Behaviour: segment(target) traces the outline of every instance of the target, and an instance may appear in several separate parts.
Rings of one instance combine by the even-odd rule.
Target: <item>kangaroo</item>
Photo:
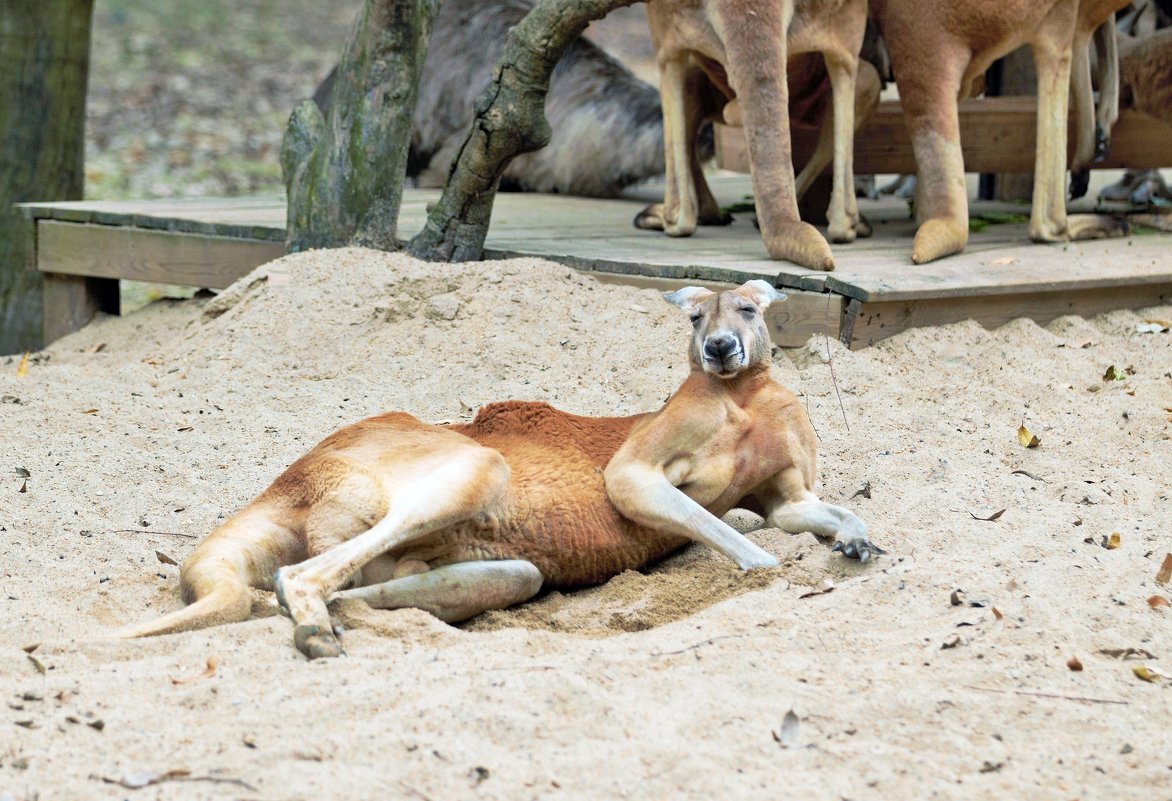
[[[695,158],[689,153],[689,142],[700,115],[691,72],[699,67],[730,103],[723,113],[724,121],[744,126],[761,233],[769,256],[819,270],[833,270],[834,260],[828,243],[814,227],[800,220],[791,150],[789,120],[788,61],[801,54],[822,53],[832,90],[833,150],[833,187],[828,217],[830,238],[836,242],[853,242],[860,229],[854,189],[852,160],[858,62],[867,22],[866,0],[648,0],[648,16],[661,76],[661,104],[663,109],[666,183],[661,226],[669,236],[689,236],[695,231],[703,189],[698,199]]]
[[[757,279],[723,293],[690,286],[664,296],[691,318],[690,374],[659,411],[626,417],[596,418],[568,414],[543,403],[511,401],[486,405],[467,425],[430,425],[400,411],[369,418],[334,432],[286,469],[259,497],[204,539],[180,567],[184,607],[157,620],[115,631],[116,638],[150,636],[245,620],[251,613],[250,587],[272,589],[293,621],[295,646],[310,659],[342,654],[326,605],[335,598],[360,599],[380,609],[419,607],[450,623],[528,600],[542,589],[593,585],[666,556],[691,541],[708,545],[746,570],[773,567],[778,561],[719,518],[735,506],[760,512],[769,526],[833,538],[833,550],[864,561],[884,551],[871,543],[864,523],[849,510],[820,501],[814,492],[817,438],[801,403],[771,376],[771,346],[762,310],[786,296]]]
[[[1076,38],[1085,51],[1090,33],[1127,0],[975,0],[959,3],[948,0],[870,0],[871,13],[887,43],[918,167],[916,214],[920,222],[912,249],[912,262],[920,264],[962,251],[968,242],[968,211],[956,100],[969,95],[970,86],[995,60],[1024,44],[1031,44],[1038,75],[1038,115],[1034,189],[1029,232],[1034,241],[1049,242],[1124,234],[1127,229],[1109,218],[1096,215],[1067,216],[1065,206],[1067,127],[1072,61]]]

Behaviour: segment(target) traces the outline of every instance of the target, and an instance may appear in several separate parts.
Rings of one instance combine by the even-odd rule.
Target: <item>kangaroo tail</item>
[[[247,508],[211,533],[183,563],[180,574],[183,601],[188,605],[155,620],[128,626],[111,633],[114,638],[125,639],[174,633],[246,620],[251,612],[251,588],[270,588],[276,568],[304,560],[304,542],[287,520],[288,514],[269,506]]]

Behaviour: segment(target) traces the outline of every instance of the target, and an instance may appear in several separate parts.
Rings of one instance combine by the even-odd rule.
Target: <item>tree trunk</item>
[[[14,203],[30,201],[73,200],[82,198],[84,183],[84,128],[92,0],[4,0],[0,5],[0,355],[38,348],[44,345],[43,282],[33,263],[35,240],[32,224],[12,209]]]
[[[290,251],[355,243],[388,250],[397,249],[396,230],[419,80],[434,17],[442,0],[367,0],[341,58],[328,116],[324,118],[312,100],[303,101],[294,111],[285,134],[282,157],[288,199],[286,248]]]
[[[443,192],[424,228],[409,245],[409,253],[419,258],[440,261],[480,260],[500,177],[514,156],[543,147],[549,141],[550,129],[543,110],[551,73],[566,48],[581,34],[589,22],[601,18],[616,8],[631,5],[636,0],[538,0],[534,7],[510,33],[488,89],[477,102],[476,117]]]

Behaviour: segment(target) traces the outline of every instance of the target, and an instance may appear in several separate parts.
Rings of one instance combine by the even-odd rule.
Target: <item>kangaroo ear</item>
[[[679,307],[686,312],[689,312],[697,305],[715,294],[711,291],[700,287],[686,287],[675,291],[663,294],[664,299],[668,302]]]
[[[747,282],[741,286],[740,290],[747,293],[762,310],[772,303],[785,300],[787,295],[779,291],[765,280],[755,279]]]

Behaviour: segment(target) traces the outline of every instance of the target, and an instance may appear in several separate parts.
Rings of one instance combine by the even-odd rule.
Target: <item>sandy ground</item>
[[[1172,608],[1149,608],[1146,598],[1172,594],[1155,576],[1171,544],[1172,334],[1136,332],[1143,318],[1172,318],[1172,307],[1062,320],[1044,328],[1023,319],[991,332],[971,323],[913,331],[854,354],[816,337],[806,349],[775,353],[776,375],[804,398],[821,440],[821,495],[858,511],[890,554],[864,566],[841,559],[812,537],[761,529],[750,536],[782,559],[779,569],[748,575],[700,547],[592,590],[554,595],[452,629],[419,611],[375,612],[353,603],[337,609],[349,658],[308,663],[292,648],[290,625],[258,591],[253,620],[217,629],[128,643],[85,642],[118,625],[150,618],[178,605],[176,561],[318,439],[345,422],[388,409],[406,409],[427,420],[464,420],[485,400],[539,398],[578,413],[619,414],[655,408],[684,376],[688,321],[651,291],[600,285],[565,268],[536,260],[428,267],[382,253],[350,250],[303,254],[260,268],[217,299],[155,304],[126,318],[104,319],[32,358],[22,378],[15,358],[0,363],[0,799],[769,798],[1172,799],[1172,681],[1140,681],[1135,666],[1172,672]],[[1026,450],[1015,436],[1022,421],[1042,442]],[[1148,653],[1122,660],[1101,651],[1129,648]],[[46,639],[32,659],[19,646]],[[830,579],[833,592],[802,597]],[[1119,548],[1099,543],[1117,532]]]

